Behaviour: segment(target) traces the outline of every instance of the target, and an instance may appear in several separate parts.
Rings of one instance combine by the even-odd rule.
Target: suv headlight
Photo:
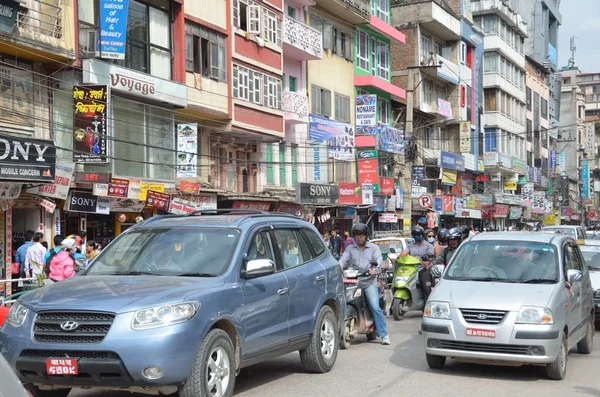
[[[6,321],[8,324],[14,327],[20,327],[24,322],[29,311],[29,309],[17,301],[11,307],[8,314]]]
[[[448,302],[428,301],[426,304],[424,311],[424,316],[426,317],[440,319],[451,319],[450,306]]]
[[[519,311],[515,324],[534,324],[549,325],[554,324],[554,320],[552,311],[549,308],[532,306],[522,306]]]
[[[172,325],[184,322],[188,320],[194,316],[200,306],[200,302],[187,302],[185,303],[159,306],[152,308],[140,310],[135,312],[132,322],[132,328],[135,330],[141,330],[166,326]]]

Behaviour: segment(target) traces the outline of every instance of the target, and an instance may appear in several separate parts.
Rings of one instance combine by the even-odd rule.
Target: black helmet
[[[463,238],[467,238],[469,234],[471,229],[466,225],[462,225],[464,226],[460,226],[460,229],[463,236]]]
[[[429,262],[435,259],[435,257],[434,255],[430,255],[426,254],[421,257],[422,262]]]
[[[426,236],[425,235],[425,232],[423,228],[420,226],[414,226],[411,231],[411,235],[413,238],[418,235],[419,235],[422,237]]]
[[[463,239],[463,235],[461,230],[459,229],[461,228],[453,228],[448,231],[447,240],[448,240],[458,239],[460,244],[461,243]]]
[[[448,234],[448,230],[445,228],[441,228],[439,231],[438,236],[438,240],[441,242],[439,243],[445,244]]]
[[[352,229],[352,235],[354,236],[358,234],[363,234],[367,236],[369,231],[369,229],[367,225],[363,223],[357,223]]]

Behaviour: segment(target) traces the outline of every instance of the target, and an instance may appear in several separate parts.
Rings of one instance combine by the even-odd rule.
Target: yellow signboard
[[[504,185],[504,190],[516,190],[517,188],[517,182],[505,182]]]
[[[451,170],[443,169],[442,176],[442,184],[445,185],[451,186],[455,186],[457,182],[457,172],[453,170]]]
[[[150,190],[160,192],[164,192],[165,188],[164,184],[149,184],[143,183],[141,186],[139,198],[140,201],[145,201],[147,197],[147,193],[149,189]]]

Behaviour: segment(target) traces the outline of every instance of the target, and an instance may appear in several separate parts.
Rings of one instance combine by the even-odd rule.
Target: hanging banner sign
[[[197,124],[193,123],[177,124],[177,177],[179,178],[196,177],[198,172],[197,168],[198,162],[198,158],[197,154],[198,148],[198,129]]]
[[[128,25],[135,26],[136,20],[128,21],[128,12],[129,0],[99,0],[99,6],[100,48],[101,58],[108,59],[112,59],[125,60],[126,37]]]
[[[77,163],[89,164],[108,163],[107,152],[107,116],[108,110],[107,106],[108,88],[106,85],[91,85],[89,86],[73,86],[73,104],[74,108],[73,123],[73,160]]]
[[[49,213],[53,213],[56,207],[55,203],[49,200],[43,198],[39,196],[33,195],[32,197],[33,201],[37,202],[41,206],[45,209],[45,211]]]
[[[168,211],[170,200],[170,195],[166,193],[158,192],[150,190],[147,193],[147,198],[146,200],[147,204],[158,210]]]

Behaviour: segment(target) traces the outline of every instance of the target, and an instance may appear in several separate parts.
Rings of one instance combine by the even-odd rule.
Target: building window
[[[496,111],[498,110],[497,101],[497,94],[496,90],[492,89],[493,90],[486,90],[488,89],[484,90],[484,107],[485,111]]]
[[[267,144],[266,147],[266,169],[267,185],[274,185],[274,180],[273,159],[273,144]]]
[[[218,33],[195,24],[186,21],[185,25],[186,37],[186,70],[190,72],[196,73],[222,81],[226,83],[226,37]]]
[[[174,146],[175,136],[174,132],[173,111],[143,104],[113,96],[114,142],[113,149],[114,154],[113,169],[115,175],[126,177],[145,178],[160,180],[172,180],[175,161],[174,152]]]
[[[423,141],[424,148],[432,150],[441,150],[441,143],[442,139],[441,134],[441,129],[438,127],[426,127],[424,137],[424,143]]]
[[[282,83],[280,79],[237,65],[233,65],[233,94],[234,98],[240,99],[264,106],[276,109],[281,109],[281,87]]]
[[[249,0],[233,0],[233,25],[238,28],[251,34],[260,35],[262,39],[275,45],[281,47],[281,21],[278,14],[264,7],[258,5]]]
[[[493,52],[489,52],[484,55],[484,72],[489,73],[494,73],[498,72],[498,57],[499,57],[498,53]]]
[[[541,133],[542,147],[544,148],[548,148],[548,135],[547,130],[545,127],[541,127]]]
[[[387,23],[389,20],[389,0],[371,0],[371,10],[373,15]]]
[[[296,92],[297,90],[297,81],[296,77],[290,76],[289,75],[288,82],[288,91],[292,92]]]
[[[287,185],[286,175],[286,147],[285,143],[280,143],[279,146],[279,185],[283,187]]]
[[[485,152],[496,152],[497,150],[497,133],[495,129],[485,129]]]
[[[364,32],[360,30],[357,30],[357,55],[358,67],[365,71],[370,72],[369,49],[369,36]]]
[[[533,137],[533,133],[532,120],[527,119],[526,124],[526,132],[527,140],[528,142],[532,142]]]
[[[379,113],[379,122],[386,124],[389,124],[390,120],[390,111],[389,107],[390,105],[389,101],[383,98],[377,98]]]
[[[315,85],[311,85],[311,113],[321,115],[327,117],[331,117],[331,91],[322,88]]]
[[[527,110],[532,110],[532,101],[531,96],[532,98],[532,92],[531,88],[527,87],[526,90],[526,104]]]
[[[377,42],[378,48],[377,59],[378,63],[377,68],[377,76],[387,81],[389,81],[390,76],[389,72],[390,66],[390,49],[389,44],[379,41]]]
[[[335,94],[335,119],[339,121],[349,123],[350,121],[350,98],[346,96],[338,94]]]
[[[288,9],[288,16],[293,19],[297,18],[296,17],[296,11],[294,7],[288,6],[287,11]]]
[[[424,82],[423,85],[423,97],[422,101],[426,104],[431,105],[433,104],[433,87],[431,83],[429,82]]]
[[[333,53],[348,60],[353,61],[353,51],[354,51],[352,35],[346,33],[342,31],[337,28],[333,28],[333,42],[334,40],[333,49]]]
[[[541,99],[541,116],[543,119],[547,119],[548,117],[548,103],[546,99],[542,98]]]
[[[430,56],[431,52],[433,52],[431,44],[431,39],[425,35],[421,35],[421,56],[422,60],[428,60]]]
[[[463,65],[464,64],[466,63],[467,53],[467,46],[465,42],[461,42],[460,51],[460,61]]]
[[[296,186],[298,182],[298,145],[294,144],[293,143],[291,147],[292,159],[292,171],[291,169],[292,186]]]

